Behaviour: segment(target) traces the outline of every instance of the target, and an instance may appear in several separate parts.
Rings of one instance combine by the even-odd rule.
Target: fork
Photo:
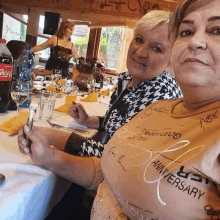
[[[52,126],[50,127],[61,129],[72,131],[74,131],[76,133],[88,134],[91,132],[83,130],[79,129],[77,129],[67,126],[63,126],[58,124],[52,123],[48,120],[46,121]]]

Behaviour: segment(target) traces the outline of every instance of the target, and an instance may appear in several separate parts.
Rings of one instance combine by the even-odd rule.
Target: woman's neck
[[[128,82],[127,87],[134,87],[136,86],[141,82],[143,81],[137,79],[133,77],[129,83]]]
[[[69,41],[69,38],[67,36],[63,35],[63,40],[67,42]]]
[[[220,100],[220,90],[218,87],[216,90],[213,86],[213,88],[197,87],[190,87],[184,88],[186,87],[181,87],[181,88],[183,95],[183,104],[185,108],[190,109],[198,108],[216,101]]]

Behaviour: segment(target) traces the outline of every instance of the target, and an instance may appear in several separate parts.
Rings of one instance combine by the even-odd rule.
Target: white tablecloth
[[[34,165],[29,156],[21,154],[19,151],[17,141],[17,135],[10,136],[7,132],[0,131],[1,140],[0,143],[0,173],[5,174],[6,180],[4,184],[0,186],[0,220],[43,220],[48,215],[51,210],[60,200],[70,185],[70,182],[39,166]],[[91,103],[81,102],[90,114],[99,115],[104,115],[105,112],[108,106],[99,102]],[[54,111],[53,119],[50,121],[65,125],[70,125],[77,126],[73,119],[66,114]],[[8,111],[10,112],[0,114],[0,123],[5,121],[16,115],[16,111]],[[33,123],[37,126],[49,126],[45,120],[38,120]],[[58,107],[64,103],[64,97],[62,98],[57,98],[55,107]],[[108,103],[109,98],[101,98],[98,100]],[[36,105],[38,99],[34,98],[32,105]],[[77,97],[78,102],[81,97]]]

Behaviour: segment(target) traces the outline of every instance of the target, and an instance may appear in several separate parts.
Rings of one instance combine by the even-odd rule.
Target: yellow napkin
[[[76,95],[67,95],[66,98],[66,103],[70,103],[70,106],[73,100],[75,103],[76,99]]]
[[[48,86],[47,87],[46,89],[47,91],[56,92],[56,86],[54,84],[52,84]]]
[[[101,90],[100,95],[109,96],[109,89],[103,91],[102,92]]]
[[[64,94],[62,91],[60,91],[55,94],[58,96],[60,96]]]
[[[55,109],[55,111],[63,112],[64,113],[68,113],[69,111],[69,109],[70,105],[66,104],[63,105]]]
[[[112,92],[114,92],[115,88],[116,87],[111,87],[113,88],[109,90]]]
[[[11,134],[17,134],[21,126],[25,125],[26,124],[29,117],[29,112],[25,111],[20,111],[19,114],[13,117],[7,121],[0,125],[0,130],[2,130],[10,133]]]
[[[71,107],[72,101],[76,101],[76,96],[66,96],[66,103],[63,105],[55,109],[55,111],[63,112],[64,113],[68,113],[69,111],[69,109],[70,105]]]
[[[72,81],[76,81],[75,80],[79,73],[76,66],[74,66],[72,73]]]
[[[81,99],[81,101],[90,102],[97,102],[98,100],[98,96],[96,92],[94,92],[90,94],[85,98]]]
[[[66,80],[61,79],[56,83],[61,86],[66,84]]]

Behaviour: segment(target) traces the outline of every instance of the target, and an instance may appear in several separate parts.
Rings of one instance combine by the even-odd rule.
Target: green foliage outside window
[[[100,41],[98,57],[99,62],[104,62],[107,69],[112,69],[116,70],[117,68],[118,57],[123,36],[124,30],[124,28],[120,27],[105,27],[107,28],[102,28],[102,31]]]
[[[20,31],[20,39],[21,41],[25,41],[26,39],[26,29],[24,24],[22,23],[21,22]]]

